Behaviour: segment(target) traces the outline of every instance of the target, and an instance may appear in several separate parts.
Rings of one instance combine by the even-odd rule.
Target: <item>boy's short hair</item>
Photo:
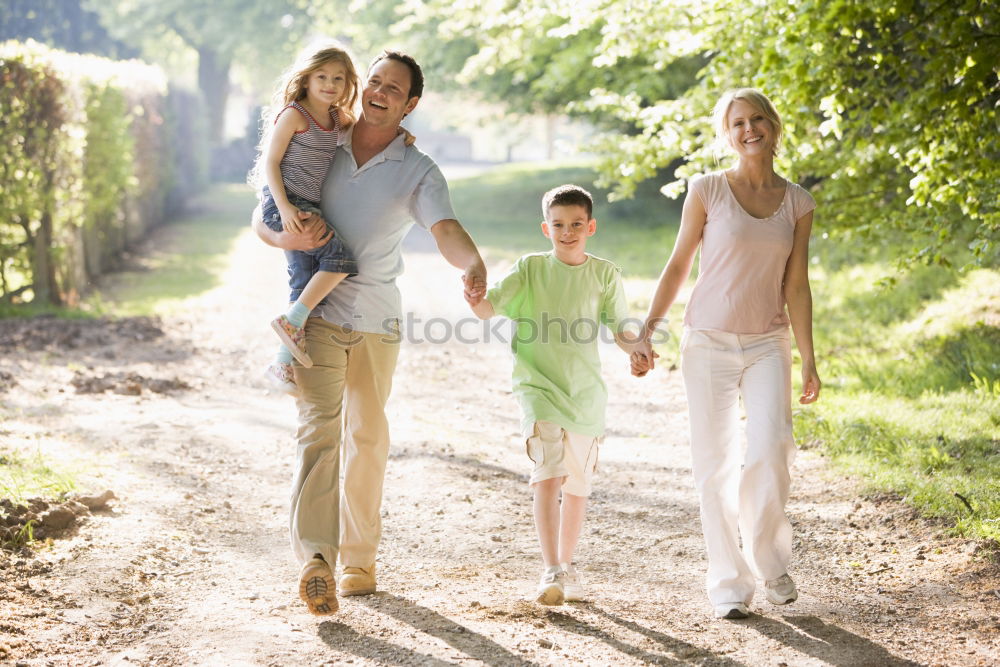
[[[572,184],[565,184],[550,190],[543,195],[542,201],[543,217],[548,220],[549,209],[553,206],[567,206],[576,205],[581,206],[586,210],[588,219],[593,217],[593,197],[585,188]]]

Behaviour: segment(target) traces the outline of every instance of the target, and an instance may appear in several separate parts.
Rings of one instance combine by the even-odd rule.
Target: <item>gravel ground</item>
[[[680,376],[666,363],[645,380],[628,376],[624,355],[610,347],[602,351],[610,394],[607,437],[577,559],[590,591],[588,601],[548,609],[529,601],[541,564],[530,516],[527,463],[518,434],[519,414],[510,387],[510,359],[503,343],[428,342],[466,315],[458,275],[416,236],[405,259],[404,302],[413,315],[410,338],[402,351],[390,406],[393,442],[387,473],[377,595],[344,599],[335,617],[312,618],[297,597],[297,569],[287,544],[286,527],[295,417],[292,400],[267,393],[259,375],[276,345],[266,324],[283,302],[282,259],[247,234],[238,239],[223,283],[190,300],[183,315],[169,318],[86,322],[0,321],[0,451],[41,452],[77,472],[84,493],[113,489],[117,498],[31,551],[0,551],[0,662],[29,665],[147,664],[156,665],[484,664],[703,665],[988,665],[1000,654],[1000,577],[973,543],[950,537],[891,497],[863,495],[855,482],[829,468],[818,450],[799,451],[789,509],[795,532],[793,574],[802,592],[798,603],[774,608],[758,593],[750,620],[715,621],[703,590],[705,562],[686,442],[686,417]]]

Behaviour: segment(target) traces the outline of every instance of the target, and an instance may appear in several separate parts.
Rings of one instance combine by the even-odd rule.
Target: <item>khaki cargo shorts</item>
[[[592,488],[592,480],[597,464],[600,438],[571,433],[556,424],[546,421],[539,421],[534,424],[533,433],[526,441],[526,453],[535,465],[530,480],[531,485],[552,478],[564,477],[563,488],[564,493],[586,497],[590,495]]]

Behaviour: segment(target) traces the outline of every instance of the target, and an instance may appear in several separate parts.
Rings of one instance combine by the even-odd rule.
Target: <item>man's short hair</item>
[[[369,73],[379,61],[386,59],[394,60],[404,64],[409,68],[411,75],[411,83],[407,98],[420,97],[422,96],[424,85],[424,78],[420,66],[412,56],[400,51],[386,49],[373,60],[368,69]]]
[[[593,199],[591,194],[585,189],[579,186],[572,184],[565,184],[550,190],[544,194],[542,201],[543,216],[547,221],[549,210],[552,206],[567,206],[576,205],[581,206],[586,210],[588,219],[593,218]]]

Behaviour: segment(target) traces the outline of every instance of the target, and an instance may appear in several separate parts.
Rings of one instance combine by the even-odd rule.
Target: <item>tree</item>
[[[237,63],[252,70],[276,71],[274,65],[290,61],[296,48],[302,46],[301,37],[310,33],[312,8],[306,0],[272,0],[265,2],[247,3],[243,0],[217,0],[207,3],[196,0],[119,0],[111,2],[88,0],[112,32],[124,41],[141,46],[145,55],[152,61],[162,61],[163,49],[168,48],[171,40],[179,40],[197,54],[199,87],[207,107],[209,140],[214,144],[221,143],[225,108],[229,93],[231,68]]]
[[[679,196],[689,175],[716,166],[709,110],[724,89],[749,85],[761,88],[775,100],[786,124],[786,141],[778,168],[812,189],[823,207],[817,222],[849,239],[907,239],[913,256],[947,265],[956,248],[970,247],[979,263],[995,263],[1000,254],[1000,82],[1000,15],[994,3],[981,0],[777,0],[765,3],[740,0],[476,0],[433,0],[404,4],[395,26],[438,66],[450,67],[457,81],[525,107],[588,114],[610,130],[597,147],[605,180],[615,185],[618,196],[628,196],[638,183],[683,159],[665,193]]]
[[[84,8],[82,0],[6,0],[0,7],[0,43],[11,39],[21,41],[32,39],[68,51],[80,53],[91,53],[111,58],[135,58],[138,54],[137,50],[111,37],[101,23],[97,14]]]

